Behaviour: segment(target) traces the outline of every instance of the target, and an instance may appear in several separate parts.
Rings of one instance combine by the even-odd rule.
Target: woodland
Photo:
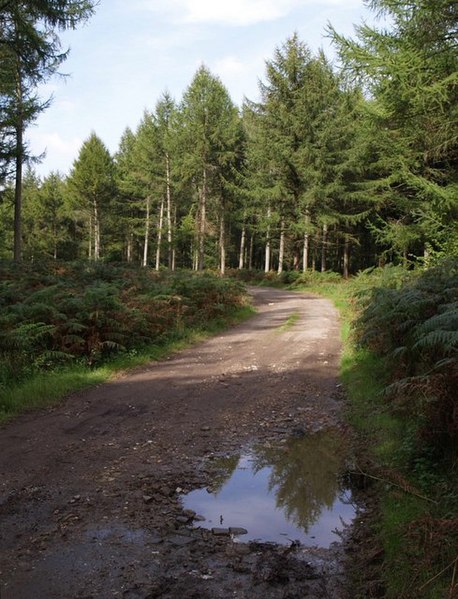
[[[25,140],[25,131],[49,105],[37,95],[37,86],[54,75],[65,58],[57,32],[80,25],[96,8],[91,0],[0,0],[0,391],[39,372],[75,363],[92,368],[119,353],[129,354],[237,309],[243,304],[243,281],[314,288],[333,297],[343,293],[354,321],[350,353],[342,373],[354,405],[351,423],[376,445],[374,459],[397,473],[397,486],[410,496],[428,495],[434,506],[431,512],[384,492],[382,526],[374,533],[385,546],[385,579],[395,563],[403,563],[405,578],[393,576],[386,596],[401,597],[400,586],[423,571],[426,597],[455,596],[457,576],[456,540],[458,411],[455,392],[458,379],[458,2],[454,0],[373,0],[366,2],[380,17],[380,26],[356,25],[354,38],[343,37],[331,24],[327,27],[340,59],[334,64],[321,52],[313,53],[295,33],[275,48],[260,77],[259,98],[236,106],[220,79],[203,64],[178,100],[165,91],[155,105],[146,109],[135,131],[127,127],[113,156],[95,131],[83,144],[70,172],[38,177]],[[1,412],[15,411],[5,398],[0,404]]]
[[[357,27],[355,39],[345,39],[329,26],[341,60],[336,68],[321,51],[315,54],[294,34],[274,50],[261,77],[259,99],[237,108],[220,79],[202,65],[179,100],[165,92],[153,108],[147,109],[135,132],[127,128],[113,157],[94,131],[84,143],[68,175],[54,172],[42,179],[35,175],[23,133],[47,106],[36,94],[36,84],[50,77],[66,57],[49,26],[73,26],[90,14],[91,2],[64,2],[72,12],[60,23],[56,16],[30,12],[26,5],[40,6],[40,2],[24,2],[24,8],[3,9],[2,111],[0,157],[1,196],[0,257],[35,261],[40,259],[121,261],[161,268],[217,269],[224,274],[226,267],[281,271],[309,269],[340,272],[346,277],[366,268],[391,263],[426,264],[457,252],[456,103],[456,2],[443,0],[408,2],[381,0],[372,3],[389,24],[375,30],[363,25]]]

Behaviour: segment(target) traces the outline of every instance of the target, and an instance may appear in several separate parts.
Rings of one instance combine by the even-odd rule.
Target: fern
[[[391,381],[385,390],[385,396],[403,409],[410,420],[416,420],[420,437],[426,437],[432,442],[436,439],[442,443],[444,435],[450,440],[458,438],[458,411],[455,399],[458,377],[458,259],[446,261],[440,265],[412,278],[399,288],[378,288],[373,291],[368,304],[356,324],[356,330],[360,344],[386,357]]]

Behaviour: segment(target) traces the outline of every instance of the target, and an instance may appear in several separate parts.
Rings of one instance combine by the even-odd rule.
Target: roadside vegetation
[[[0,422],[28,407],[36,407],[58,399],[70,391],[106,380],[112,373],[162,356],[207,333],[250,314],[251,310],[244,302],[244,286],[237,281],[222,279],[210,273],[161,272],[125,265],[80,262],[76,263],[58,263],[52,262],[18,265],[4,264],[0,266]]]
[[[458,385],[458,260],[446,259],[429,269],[408,270],[400,265],[369,269],[346,281],[335,273],[310,273],[285,272],[281,275],[256,273],[250,282],[314,292],[331,298],[341,312],[344,349],[341,366],[341,375],[349,399],[348,416],[356,435],[356,477],[363,480],[376,504],[376,514],[371,519],[371,538],[366,540],[368,551],[360,557],[367,562],[367,567],[353,571],[353,597],[369,597],[442,599],[456,597],[458,589],[458,411],[456,390]],[[230,274],[250,281],[249,271]]]

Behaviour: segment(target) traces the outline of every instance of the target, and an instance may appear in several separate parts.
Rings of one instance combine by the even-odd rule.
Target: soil
[[[108,383],[71,396],[56,408],[24,415],[0,430],[0,599],[179,598],[324,598],[345,598],[344,546],[336,542],[329,549],[255,542],[238,543],[229,535],[219,535],[195,526],[194,514],[186,512],[179,501],[182,493],[211,484],[211,461],[217,456],[228,455],[253,442],[281,442],[294,434],[306,434],[331,428],[344,430],[338,368],[340,349],[338,315],[329,300],[276,289],[259,288],[251,290],[258,313],[253,318],[215,337],[157,363],[121,375]]]

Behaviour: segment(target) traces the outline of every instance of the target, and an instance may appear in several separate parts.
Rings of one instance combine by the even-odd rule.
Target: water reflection
[[[339,538],[335,531],[343,528],[343,522],[350,523],[355,513],[350,490],[343,484],[341,475],[345,453],[340,435],[334,433],[324,432],[292,440],[280,447],[258,446],[244,454],[219,461],[215,466],[215,477],[210,489],[193,491],[183,498],[184,505],[206,517],[203,527],[243,527],[249,531],[242,540],[258,539],[266,541],[285,542],[297,540],[304,544],[325,547]]]

